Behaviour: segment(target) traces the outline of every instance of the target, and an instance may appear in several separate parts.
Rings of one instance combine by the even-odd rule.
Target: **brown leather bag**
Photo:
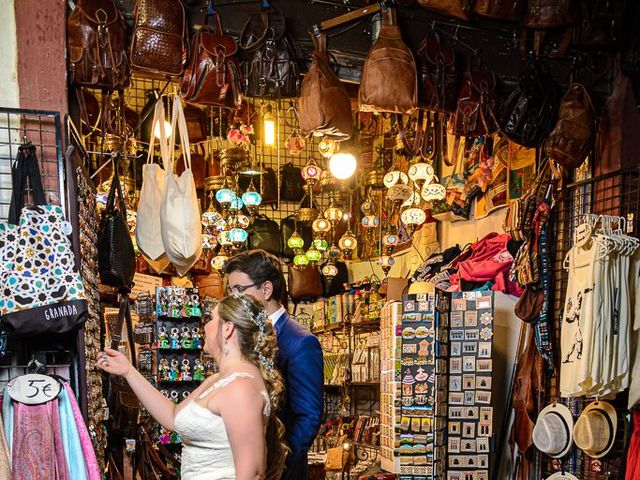
[[[288,270],[288,289],[289,295],[294,303],[305,301],[312,301],[323,296],[323,287],[322,282],[318,268],[314,266],[307,266],[303,268],[297,268],[290,266]]]
[[[182,74],[186,58],[187,40],[187,25],[184,6],[180,0],[138,0],[135,7],[134,28],[130,52],[130,63],[133,68],[169,76],[178,76]]]
[[[190,144],[192,144],[203,142],[207,139],[206,116],[203,110],[196,106],[187,104],[184,108],[184,112],[189,138]]]
[[[194,275],[194,282],[198,289],[201,297],[207,297],[219,299],[225,297],[225,289],[222,276],[217,272],[213,272],[208,275]]]
[[[298,101],[299,125],[301,130],[306,133],[317,132],[339,140],[347,139],[351,137],[353,129],[353,124],[350,99],[346,89],[330,66],[326,46],[326,34],[322,33],[318,36],[312,35],[314,46],[312,65],[301,83],[300,94]]]
[[[442,44],[437,31],[433,30],[424,38],[418,49],[418,61],[420,65],[420,81],[422,88],[420,94],[422,102],[428,108],[438,111],[451,112],[455,110],[459,91],[458,75],[456,70],[454,49],[449,45]]]
[[[400,30],[397,24],[395,9],[389,8],[383,11],[383,21],[378,38],[373,45],[365,61],[359,89],[359,109],[362,111],[398,113],[405,113],[417,107],[417,77],[415,60],[410,50],[403,41]]]
[[[567,27],[573,25],[576,21],[576,8],[574,0],[528,0],[528,3],[524,19],[524,26],[536,29],[547,29]]]
[[[469,0],[418,0],[417,4],[424,8],[447,17],[452,17],[464,20],[468,20],[469,4]]]
[[[473,9],[475,13],[481,16],[494,19],[508,21],[519,22],[523,19],[524,9],[527,3],[526,0],[476,0]]]
[[[595,111],[589,95],[585,87],[578,83],[573,83],[563,97],[560,103],[557,124],[546,141],[545,150],[550,158],[567,168],[577,168],[582,164],[593,147],[595,136]]]
[[[130,80],[130,74],[127,51],[127,34],[125,22],[120,12],[112,0],[78,0],[74,9],[67,20],[67,46],[69,62],[69,80],[73,84],[112,90],[122,89],[128,87]]]
[[[595,151],[596,157],[594,164],[594,174],[598,176],[617,171],[623,168],[627,168],[637,164],[636,156],[640,148],[640,114],[636,106],[636,101],[631,80],[621,72],[619,58],[616,58],[614,66],[615,77],[612,92],[606,101],[599,120]]]
[[[219,14],[215,12],[211,15],[207,14],[203,24],[192,39],[190,50],[191,57],[185,69],[180,88],[183,97],[187,102],[225,107],[239,107],[241,103],[241,73],[237,55],[237,46],[235,40],[230,35],[224,35]],[[215,29],[208,24],[209,17],[213,17],[215,21]]]
[[[497,81],[495,76],[492,72],[485,70],[473,70],[469,68],[466,73],[459,95],[456,109],[450,119],[448,129],[449,133],[461,137],[477,137],[494,133],[498,129],[494,114],[497,98]]]

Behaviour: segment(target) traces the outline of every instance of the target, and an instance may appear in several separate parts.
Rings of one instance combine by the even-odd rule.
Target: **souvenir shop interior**
[[[287,283],[286,307],[292,319],[317,337],[323,353],[323,408],[321,424],[308,454],[308,480],[640,480],[640,358],[636,358],[640,325],[638,216],[640,212],[640,4],[623,0],[390,0],[42,0],[38,2],[5,2],[1,30],[0,163],[0,475],[1,479],[180,479],[182,442],[180,435],[158,424],[121,377],[107,375],[96,363],[105,347],[119,350],[162,394],[177,405],[219,368],[204,350],[207,299],[226,296],[225,264],[239,252],[260,248],[279,258]]]

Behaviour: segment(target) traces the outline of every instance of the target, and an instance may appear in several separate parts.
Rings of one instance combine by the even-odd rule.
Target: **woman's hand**
[[[114,375],[125,377],[133,368],[130,362],[125,355],[118,351],[106,347],[105,350],[101,352],[97,361],[97,366],[108,373]]]

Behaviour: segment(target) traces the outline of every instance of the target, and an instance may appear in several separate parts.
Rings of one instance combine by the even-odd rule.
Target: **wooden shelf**
[[[350,385],[356,387],[378,387],[380,386],[380,382],[350,382],[349,386]]]

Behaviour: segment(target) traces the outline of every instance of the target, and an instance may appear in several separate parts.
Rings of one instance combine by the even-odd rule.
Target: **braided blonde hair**
[[[267,422],[266,440],[267,450],[267,464],[264,480],[279,480],[284,469],[284,465],[289,449],[284,440],[285,432],[283,423],[276,415],[282,405],[284,393],[284,384],[281,374],[275,367],[278,348],[273,327],[268,320],[263,305],[256,299],[250,295],[242,294],[241,295],[227,296],[217,302],[219,319],[223,322],[232,322],[237,330],[238,342],[243,357],[260,369],[271,404],[271,412]]]

